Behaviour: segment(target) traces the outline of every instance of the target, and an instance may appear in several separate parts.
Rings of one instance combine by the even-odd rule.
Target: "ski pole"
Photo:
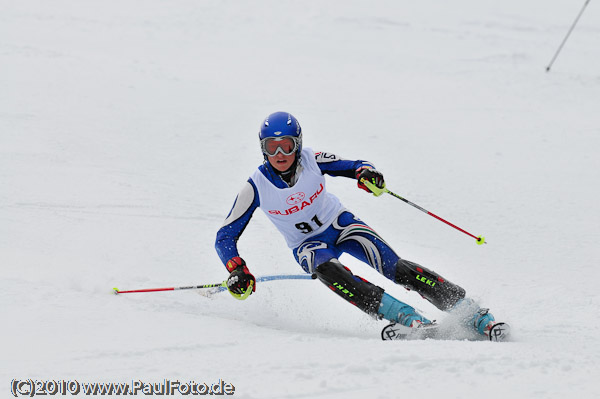
[[[590,0],[586,0],[580,12],[570,28],[568,32],[559,47],[547,68],[546,67],[546,72],[549,72],[554,62],[558,56],[564,45],[569,37],[575,26],[579,20]]]
[[[117,288],[113,288],[115,294],[134,293],[150,292],[169,291],[181,290],[190,289],[198,289],[220,287],[224,287],[226,290],[226,281],[222,281],[224,282],[218,283],[201,285],[193,286],[171,287],[159,288],[139,289],[131,290],[120,290]]]
[[[478,245],[487,244],[483,236],[476,236],[451,223],[429,211],[404,198],[401,196],[392,192],[385,187],[381,189],[375,185],[364,178],[361,178],[361,182],[367,186],[371,190],[375,196],[379,196],[384,193],[389,194],[399,199],[423,212],[433,217],[458,230],[468,235],[476,240]]]
[[[173,287],[157,288],[144,289],[126,290],[120,290],[117,288],[113,288],[114,294],[135,293],[151,292],[170,291],[192,289],[217,288],[219,293],[227,290],[226,280],[220,283],[208,284],[192,286]],[[311,275],[269,275],[267,276],[263,276],[256,279],[257,282],[261,282],[277,280],[294,279],[311,279]]]

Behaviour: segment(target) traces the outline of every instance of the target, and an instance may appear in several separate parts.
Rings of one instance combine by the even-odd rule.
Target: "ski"
[[[503,322],[496,322],[492,323],[486,328],[485,335],[478,334],[474,330],[468,331],[463,327],[453,328],[446,325],[442,325],[435,323],[421,325],[417,327],[407,327],[397,323],[393,322],[383,328],[381,332],[381,338],[386,341],[401,340],[423,340],[427,339],[448,340],[471,340],[475,341],[488,340],[492,342],[504,342],[509,340],[510,334],[510,326]]]
[[[497,342],[507,341],[510,335],[510,326],[503,322],[493,323],[486,335],[490,341]]]
[[[382,340],[414,340],[435,339],[438,334],[438,330],[439,326],[435,323],[422,324],[417,327],[409,327],[393,322],[383,328],[381,334]]]

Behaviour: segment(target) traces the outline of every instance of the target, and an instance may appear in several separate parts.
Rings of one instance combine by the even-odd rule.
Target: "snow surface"
[[[8,397],[12,378],[61,379],[110,382],[183,380],[232,382],[237,398],[592,398],[600,396],[599,294],[600,70],[600,6],[591,2],[549,74],[544,71],[584,1],[541,1],[288,1],[19,1],[1,0],[0,5],[0,188],[1,320],[0,397]],[[428,266],[467,289],[468,293],[514,327],[513,343],[459,341],[381,342],[378,335],[384,322],[370,319],[315,281],[283,281],[260,284],[255,294],[242,303],[223,293],[210,298],[188,291],[114,296],[110,290],[203,284],[222,281],[227,275],[213,248],[214,237],[245,180],[262,160],[257,141],[258,125],[267,114],[282,109],[293,113],[302,123],[305,145],[352,159],[369,159],[385,174],[388,188],[477,235],[484,234],[490,244],[479,247],[473,240],[392,197],[375,198],[357,189],[353,180],[328,178],[329,190],[391,243],[401,256]],[[301,273],[285,243],[259,210],[238,244],[254,275]],[[438,320],[444,316],[416,294],[395,286],[355,259],[341,257],[351,269]]]

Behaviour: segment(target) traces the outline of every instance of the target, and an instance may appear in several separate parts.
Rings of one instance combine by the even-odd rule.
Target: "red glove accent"
[[[360,166],[355,172],[356,179],[358,180],[357,183],[358,188],[362,189],[370,193],[371,192],[360,180],[360,175],[363,170],[367,169],[371,169],[371,167],[369,166]]]
[[[226,266],[227,270],[231,273],[234,270],[239,266],[246,266],[245,262],[241,257],[237,256],[236,256],[227,261]]]

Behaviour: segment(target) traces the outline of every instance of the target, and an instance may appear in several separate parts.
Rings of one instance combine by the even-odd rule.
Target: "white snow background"
[[[234,385],[237,398],[596,398],[600,396],[599,288],[600,4],[591,2],[549,74],[544,71],[584,2],[561,0],[370,1],[67,1],[1,1],[0,6],[0,317],[1,322],[0,397],[10,397],[11,379],[75,379],[81,382],[158,382],[164,379],[213,383],[221,379]],[[328,189],[391,244],[402,257],[428,266],[459,285],[514,328],[512,343],[457,341],[382,342],[378,336],[385,322],[372,320],[317,281],[282,281],[259,284],[255,295],[238,302],[226,293],[207,298],[194,291],[114,295],[111,290],[195,285],[222,281],[228,276],[214,249],[214,238],[243,183],[262,160],[256,135],[264,116],[279,110],[292,112],[302,124],[305,146],[349,158],[371,160],[385,175],[388,188],[490,242],[478,247],[474,240],[392,197],[374,197],[356,188],[355,180],[328,177]],[[277,231],[259,210],[239,241],[240,251],[255,276],[303,273]],[[393,284],[351,257],[340,258],[349,268],[438,320],[445,316],[417,295]]]

